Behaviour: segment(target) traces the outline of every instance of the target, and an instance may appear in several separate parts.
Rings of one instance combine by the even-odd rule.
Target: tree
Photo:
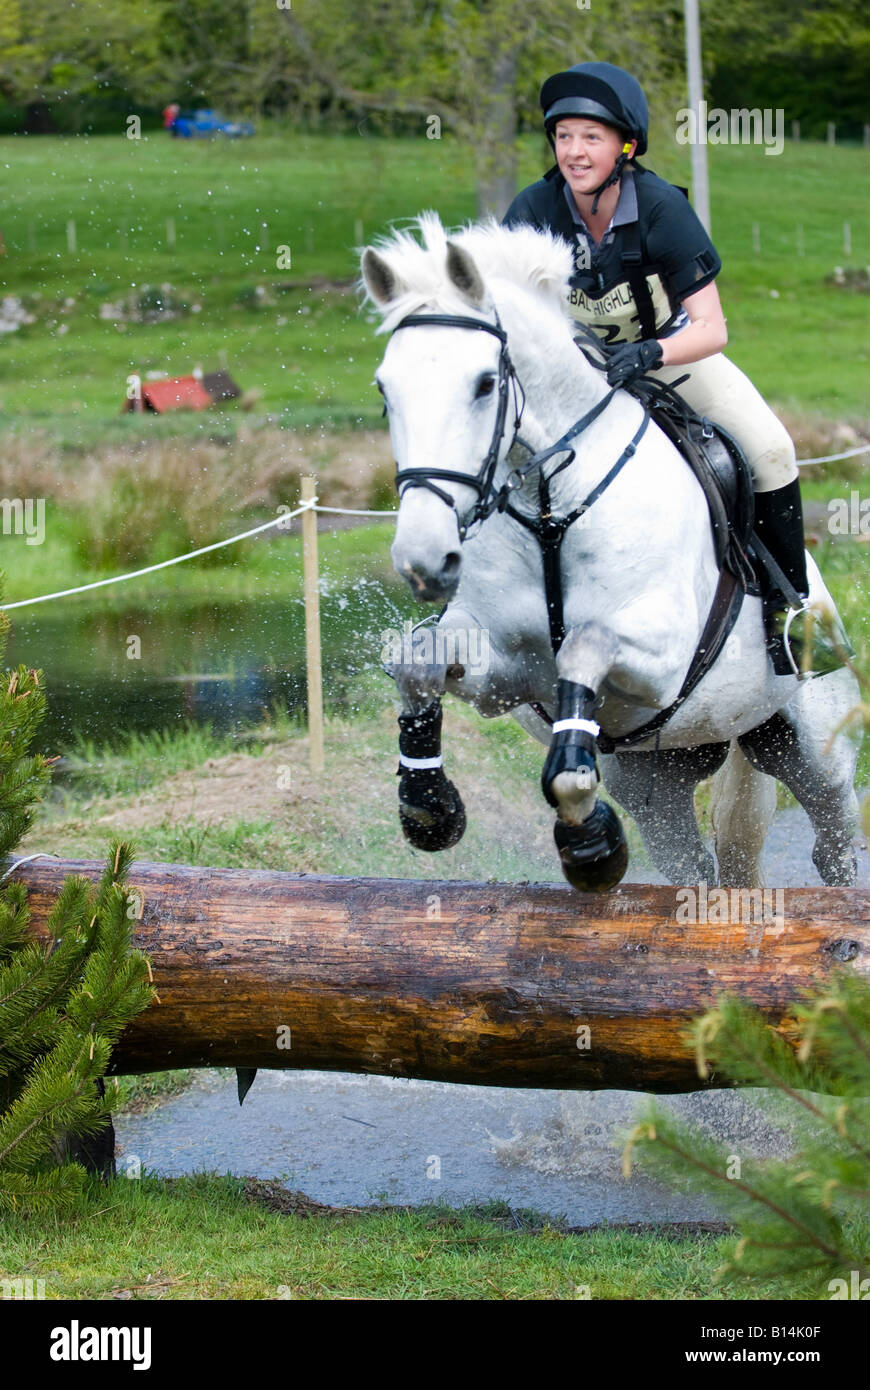
[[[21,0],[5,0],[0,17],[0,90],[8,98],[28,105],[94,98],[110,93],[127,93],[138,101],[152,94],[159,79],[157,35],[160,15],[157,6],[133,0],[113,0],[111,7],[98,0],[80,0],[72,7],[67,0],[42,0],[39,5],[24,5]]]
[[[373,110],[418,118],[421,135],[433,117],[467,145],[476,165],[479,213],[502,214],[516,190],[516,132],[523,124],[540,130],[539,87],[547,74],[580,61],[602,58],[630,68],[645,85],[652,100],[665,100],[672,106],[681,81],[682,30],[677,12],[642,0],[612,0],[605,9],[582,10],[558,0],[394,0],[295,0],[293,7],[274,11],[288,29],[309,70],[308,85],[361,116]]]
[[[29,937],[27,895],[23,884],[9,880],[9,870],[0,879],[0,1208],[63,1209],[72,1203],[87,1174],[81,1165],[61,1161],[83,1141],[101,1134],[109,1122],[101,1084],[113,1045],[122,1030],[153,998],[146,957],[129,949],[133,916],[123,882],[133,852],[127,844],[113,843],[105,871],[97,887],[78,875],[67,878],[49,916],[47,941]],[[21,667],[0,677],[0,860],[10,852],[28,827],[49,777],[49,760],[28,750],[45,710],[40,672]],[[8,621],[0,611],[0,660],[4,651]]]
[[[630,1138],[622,1164],[627,1177],[635,1159],[651,1174],[678,1190],[705,1196],[737,1225],[740,1237],[719,1277],[728,1279],[784,1277],[803,1280],[812,1279],[820,1297],[824,1283],[835,1297],[857,1297],[851,1286],[870,1279],[870,1234],[866,1220],[870,1175],[870,987],[863,977],[841,972],[813,999],[795,1007],[794,1017],[775,1028],[739,998],[725,997],[694,1028],[699,1075],[709,1077],[713,1066],[722,1083],[765,1088],[763,1108],[796,1148],[789,1158],[756,1159],[681,1122],[652,1099]]]
[[[728,7],[702,0],[701,19],[705,66],[709,75],[709,94],[713,103],[725,108],[758,106],[784,109],[786,121],[800,120],[803,135],[824,136],[828,121],[834,122],[841,132],[860,138],[864,124],[870,121],[866,74],[870,63],[870,18],[863,0],[796,0],[786,8],[772,0],[734,0]]]

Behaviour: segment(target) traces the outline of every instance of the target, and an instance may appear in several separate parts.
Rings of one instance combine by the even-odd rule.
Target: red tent
[[[200,410],[209,408],[212,404],[212,398],[200,380],[192,376],[148,382],[144,382],[141,388],[142,408],[157,413],[165,413],[169,411],[183,409]],[[124,411],[135,410],[137,406],[137,401],[128,399],[124,406]]]

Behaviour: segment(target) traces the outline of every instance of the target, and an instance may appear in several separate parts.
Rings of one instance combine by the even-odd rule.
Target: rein
[[[618,388],[612,388],[552,445],[536,453],[519,435],[525,403],[525,396],[509,354],[506,335],[496,310],[495,325],[474,317],[448,314],[410,314],[403,318],[393,331],[416,326],[447,326],[487,332],[498,338],[500,345],[498,365],[498,408],[489,448],[477,474],[434,468],[396,470],[395,482],[400,501],[408,487],[424,487],[457,512],[458,537],[463,542],[471,526],[487,519],[494,511],[506,512],[534,532],[545,550],[545,537],[554,525],[549,510],[549,481],[572,462],[576,454],[569,444],[596,420],[609,405]],[[569,455],[549,476],[541,475],[541,486],[544,509],[539,523],[522,516],[509,506],[511,494],[524,486],[527,476],[562,451]],[[509,392],[514,396],[514,422],[509,454],[515,443],[520,443],[531,455],[522,466],[512,470],[501,488],[495,489],[493,484],[506,424]],[[649,421],[646,409],[642,425],[627,449],[602,481],[562,525],[562,532],[593,504],[633,454]],[[435,478],[464,483],[478,493],[477,501],[467,521],[461,522],[454,498],[433,482]]]
[[[500,340],[497,416],[489,448],[478,475],[438,469],[398,470],[395,479],[400,498],[404,487],[426,487],[456,511],[459,536],[463,542],[470,526],[489,517],[494,511],[505,512],[536,536],[541,549],[550,638],[555,655],[566,637],[560,553],[563,539],[570,526],[587,513],[636,451],[651,420],[650,408],[657,396],[674,396],[674,388],[686,378],[680,378],[669,388],[658,382],[642,401],[643,417],[637,431],[614,464],[578,507],[561,519],[551,516],[550,483],[576,456],[570,443],[606,410],[618,388],[613,388],[552,445],[536,454],[518,433],[526,400],[508,352],[506,335],[496,312],[496,326],[476,318],[443,314],[413,314],[400,321],[394,329],[435,324],[489,332]],[[721,570],[712,605],[698,645],[677,698],[637,729],[614,739],[598,730],[598,742],[604,753],[645,740],[656,733],[656,756],[660,731],[714,663],[739,613],[744,587],[726,568]],[[513,470],[499,490],[492,487],[507,416],[508,391],[513,386],[515,417],[511,449],[518,441],[532,456],[520,467]],[[511,494],[522,487],[528,475],[561,451],[568,455],[550,474],[541,473],[539,487],[541,511],[538,517],[525,516],[510,507]],[[435,477],[465,483],[476,489],[479,496],[468,522],[461,523],[454,498],[430,481]],[[546,723],[554,723],[540,703],[530,705]],[[601,366],[578,340],[574,340],[592,366]],[[591,347],[589,330],[582,333]],[[522,403],[517,411],[518,394],[522,395]]]
[[[401,320],[394,331],[413,326],[441,325],[488,332],[497,337],[501,344],[498,367],[498,407],[491,443],[477,475],[442,469],[398,469],[395,480],[400,499],[408,487],[425,487],[456,511],[460,542],[465,540],[469,527],[488,518],[494,512],[506,513],[535,535],[541,547],[551,642],[555,654],[565,637],[560,548],[568,528],[588,511],[634,454],[651,419],[646,406],[637,432],[605,476],[574,511],[562,519],[551,517],[550,482],[576,458],[570,442],[585,431],[606,409],[619,388],[612,388],[551,446],[535,453],[519,434],[525,398],[507,349],[507,337],[496,311],[496,325],[471,317],[446,314],[411,314]],[[518,442],[532,455],[522,466],[511,471],[502,487],[495,490],[493,482],[505,429],[509,389],[513,389],[515,417],[510,449]],[[548,476],[541,472],[540,489],[542,508],[540,517],[529,518],[510,507],[510,496],[523,486],[528,475],[559,453],[568,455]],[[461,523],[454,498],[431,481],[435,478],[459,481],[474,488],[479,496],[468,521]],[[518,394],[522,396],[522,403],[517,411]]]

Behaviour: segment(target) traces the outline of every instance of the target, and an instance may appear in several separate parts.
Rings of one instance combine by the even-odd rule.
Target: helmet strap
[[[626,141],[621,152],[616,160],[611,174],[594,191],[595,195],[592,207],[592,217],[597,214],[599,200],[601,195],[606,189],[619,181],[624,167],[628,159],[628,152],[630,148],[630,142]]]

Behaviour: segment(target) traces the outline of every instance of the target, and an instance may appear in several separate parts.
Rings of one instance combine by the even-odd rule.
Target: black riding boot
[[[755,492],[755,530],[801,602],[800,606],[805,608],[809,590],[807,573],[803,519],[799,478],[773,491]],[[794,593],[787,594],[782,586],[766,573],[761,575],[763,610],[769,650],[775,673],[787,675],[795,672],[786,648],[785,629],[790,610],[799,610]],[[854,655],[844,631],[838,626],[838,639],[834,643],[809,619],[793,617],[788,629],[788,641],[795,664],[801,670],[804,666],[803,657],[808,628],[812,633],[812,651],[807,670],[819,674],[844,665],[843,652]]]
[[[806,567],[804,530],[799,478],[778,489],[755,493],[755,528],[758,536],[801,599],[807,598],[809,588]],[[763,577],[763,612],[770,654],[776,674],[792,674],[793,668],[785,648],[783,629],[789,608],[795,606],[793,594],[790,602],[783,589],[770,575]]]

